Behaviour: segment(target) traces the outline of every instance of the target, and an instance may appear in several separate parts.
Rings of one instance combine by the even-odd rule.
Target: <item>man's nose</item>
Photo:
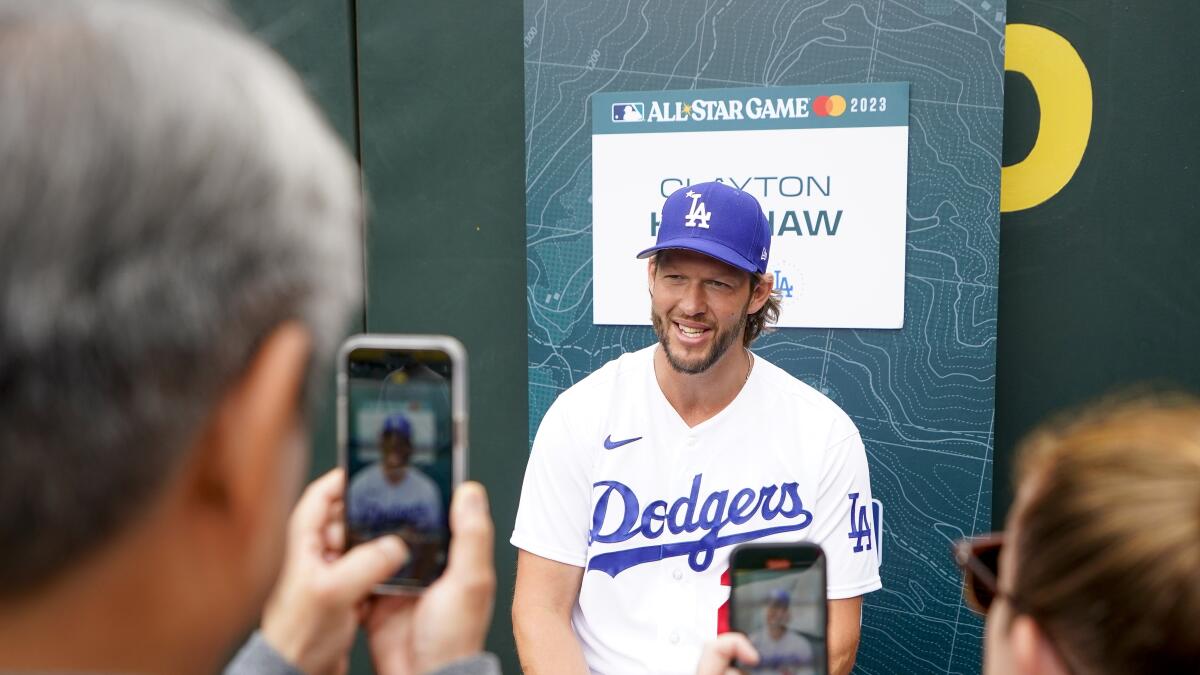
[[[705,290],[702,282],[688,284],[679,303],[679,308],[685,315],[692,316],[702,314],[706,311],[707,305]]]

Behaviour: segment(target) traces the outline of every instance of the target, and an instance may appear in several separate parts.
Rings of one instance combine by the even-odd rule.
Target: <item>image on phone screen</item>
[[[737,596],[733,624],[748,636],[760,655],[760,664],[750,672],[795,675],[820,675],[826,672],[825,636],[826,628],[825,581],[821,566],[782,558],[774,561],[768,558],[761,569],[735,569],[733,583]]]
[[[398,534],[409,548],[411,560],[385,583],[394,586],[426,586],[444,569],[449,539],[448,507],[453,485],[453,425],[451,405],[451,358],[443,351],[358,348],[348,352],[345,405],[347,490],[345,500],[348,547],[387,534]]]

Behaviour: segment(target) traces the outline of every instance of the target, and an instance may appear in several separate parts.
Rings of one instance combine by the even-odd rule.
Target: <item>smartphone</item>
[[[339,460],[345,474],[344,513],[347,549],[385,534],[397,534],[405,541],[411,556],[407,564],[375,589],[378,594],[419,593],[441,574],[446,564],[450,536],[448,518],[451,494],[467,475],[467,358],[462,344],[449,336],[364,334],[347,338],[338,352],[337,401]]]
[[[759,666],[744,670],[757,673],[787,673],[793,675],[825,675],[827,671],[827,648],[826,559],[820,547],[809,542],[780,544],[742,544],[731,553],[731,578],[730,617],[731,628],[748,636],[760,655]]]

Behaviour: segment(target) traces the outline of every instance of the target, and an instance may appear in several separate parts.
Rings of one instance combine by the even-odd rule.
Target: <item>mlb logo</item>
[[[637,122],[644,121],[644,104],[639,102],[632,102],[630,103],[617,103],[612,105],[612,122]]]

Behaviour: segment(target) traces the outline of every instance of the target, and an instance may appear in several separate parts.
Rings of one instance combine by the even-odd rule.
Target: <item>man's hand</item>
[[[759,661],[759,655],[748,638],[740,633],[730,632],[719,635],[705,644],[697,670],[695,675],[735,675],[739,672],[731,666],[735,660],[750,666],[756,665]]]
[[[492,613],[496,580],[492,557],[494,532],[485,490],[481,484],[468,481],[455,490],[450,510],[451,539],[447,569],[421,596],[378,597],[373,602],[366,621],[369,643],[376,670],[380,675],[404,675],[427,672],[481,652]]]
[[[291,664],[308,675],[322,675],[347,672],[349,652],[360,617],[361,605],[375,585],[385,580],[407,561],[408,553],[399,537],[385,536],[357,546],[343,555],[344,528],[341,520],[344,477],[341,469],[335,469],[311,484],[300,498],[290,520],[286,557],[282,574],[265,608],[261,633],[267,642]]]

